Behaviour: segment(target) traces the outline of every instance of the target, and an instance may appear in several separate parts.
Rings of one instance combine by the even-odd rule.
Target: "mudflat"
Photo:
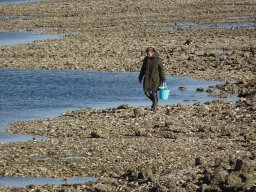
[[[214,89],[220,89],[222,95],[238,94],[241,98],[235,103],[231,102],[215,101],[190,105],[178,104],[158,107],[158,113],[153,113],[149,107],[134,107],[128,104],[122,105],[116,108],[98,109],[84,109],[76,111],[70,111],[61,117],[13,123],[11,128],[5,131],[20,134],[30,134],[49,137],[47,141],[31,141],[5,144],[1,144],[0,175],[7,177],[22,176],[59,177],[90,176],[99,177],[98,181],[79,184],[51,185],[37,186],[33,185],[20,188],[0,187],[1,190],[29,191],[33,189],[39,191],[49,190],[82,191],[256,191],[256,124],[255,81],[256,59],[255,55],[256,35],[255,31],[256,5],[255,0],[241,1],[228,0],[204,1],[199,0],[185,1],[109,1],[81,1],[58,0],[19,4],[0,5],[0,16],[26,16],[21,19],[9,18],[0,18],[0,30],[17,31],[24,29],[32,32],[66,34],[64,38],[53,40],[49,39],[20,45],[2,46],[0,50],[0,68],[17,68],[79,70],[133,71],[140,71],[147,46],[154,46],[163,59],[166,74],[181,77],[226,81],[226,84],[215,86],[208,90],[211,95],[215,93]],[[67,159],[62,157],[82,157]]]

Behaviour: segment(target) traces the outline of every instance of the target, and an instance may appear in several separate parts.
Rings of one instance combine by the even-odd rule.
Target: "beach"
[[[208,92],[214,96],[229,97],[236,93],[240,98],[236,103],[218,100],[190,105],[178,104],[158,106],[158,113],[153,113],[149,106],[135,107],[129,104],[101,109],[90,108],[67,112],[60,117],[10,123],[11,127],[4,131],[9,133],[34,135],[49,138],[46,140],[9,143],[0,143],[0,177],[31,177],[66,178],[67,183],[63,185],[32,185],[24,187],[16,187],[0,186],[1,191],[158,191],[256,191],[256,185],[256,102],[255,88],[256,60],[256,35],[255,30],[256,4],[254,0],[242,1],[236,0],[218,1],[158,1],[150,2],[141,0],[137,1],[83,1],[58,0],[16,4],[0,4],[0,16],[25,16],[20,19],[12,18],[0,18],[0,30],[15,32],[22,30],[47,34],[64,34],[66,38],[40,40],[24,44],[4,46],[0,47],[0,68],[60,70],[87,70],[140,72],[147,46],[154,46],[163,60],[166,75],[213,81],[225,81],[225,84],[209,87]],[[68,184],[68,177],[95,177],[99,180],[76,184]],[[220,94],[215,93],[218,88]]]

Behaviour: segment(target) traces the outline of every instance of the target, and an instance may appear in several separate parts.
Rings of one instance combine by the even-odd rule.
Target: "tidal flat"
[[[16,187],[0,186],[1,191],[152,191],[256,191],[256,116],[255,89],[256,59],[255,55],[256,35],[255,28],[256,4],[254,0],[242,1],[238,0],[214,1],[193,0],[189,1],[156,1],[149,3],[143,0],[133,1],[84,1],[57,0],[49,1],[30,2],[21,4],[0,4],[0,16],[16,16],[12,17],[0,17],[0,30],[7,30],[11,32],[22,30],[48,34],[66,34],[64,38],[40,40],[25,44],[0,46],[0,68],[64,70],[132,71],[136,73],[140,70],[147,46],[153,46],[160,54],[164,63],[166,74],[176,77],[185,77],[213,81],[226,81],[224,85],[212,86],[228,96],[236,93],[241,98],[236,102],[227,102],[218,100],[190,105],[178,104],[158,106],[158,113],[153,113],[149,106],[135,107],[128,104],[102,109],[90,108],[67,112],[60,117],[27,121],[15,122],[5,132],[49,137],[47,140],[6,143],[0,144],[0,177],[42,177],[67,178],[67,183],[62,185],[31,185],[24,187]],[[68,184],[68,177],[97,177],[98,181],[92,181],[76,184]],[[221,27],[228,23],[232,27]],[[15,17],[21,17],[18,21]]]

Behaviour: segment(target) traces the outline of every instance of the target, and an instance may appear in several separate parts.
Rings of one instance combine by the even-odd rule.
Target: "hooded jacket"
[[[163,69],[163,65],[162,60],[157,52],[155,52],[150,58],[147,56],[144,58],[143,63],[139,76],[139,82],[141,82],[144,76],[143,85],[144,92],[145,91],[157,91],[158,89],[158,87],[160,87],[163,80],[165,80],[165,75]]]

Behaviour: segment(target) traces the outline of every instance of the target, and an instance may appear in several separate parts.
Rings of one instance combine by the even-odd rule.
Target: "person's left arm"
[[[164,69],[163,63],[161,58],[159,58],[158,65],[160,79],[162,82],[166,80]]]

